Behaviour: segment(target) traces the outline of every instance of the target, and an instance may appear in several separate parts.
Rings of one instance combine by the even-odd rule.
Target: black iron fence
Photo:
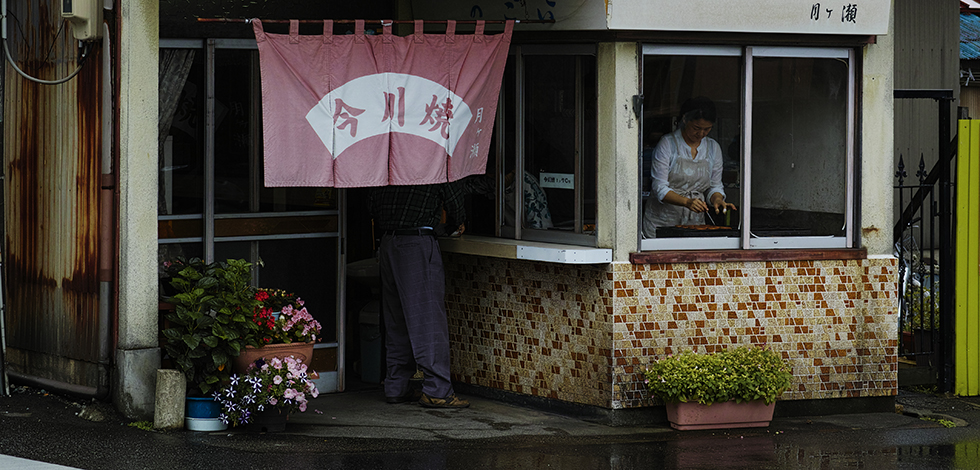
[[[953,98],[951,90],[895,90],[895,98],[909,98],[932,99],[938,101],[939,154],[933,167],[927,170],[924,156],[920,155],[914,175],[909,175],[904,156],[900,156],[896,173],[897,182],[895,186],[900,212],[895,228],[895,253],[898,259],[899,343],[899,357],[934,372],[939,390],[945,392],[951,391],[953,382],[953,312],[955,301],[953,289],[955,271],[952,229],[952,210],[954,206],[951,185],[952,177],[951,162],[955,154],[955,139],[950,139],[950,104]]]
[[[939,213],[934,184],[927,181],[928,174],[925,168],[924,158],[920,156],[918,167],[913,178],[909,179],[903,156],[900,158],[896,175],[899,183],[895,186],[901,208],[917,197],[924,199],[917,204],[919,211],[912,214],[896,233],[895,253],[898,258],[898,286],[900,346],[899,356],[913,360],[917,365],[938,368],[940,364],[941,336],[933,334],[942,326],[940,311],[941,265],[936,248],[938,239],[937,230]]]

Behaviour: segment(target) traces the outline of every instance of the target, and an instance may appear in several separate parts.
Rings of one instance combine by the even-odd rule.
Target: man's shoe
[[[411,390],[405,394],[401,396],[385,397],[386,403],[393,404],[405,403],[411,401],[415,401],[419,400],[422,395],[420,390]]]
[[[454,393],[444,399],[430,397],[423,393],[419,402],[420,406],[431,408],[466,408],[470,406],[469,402],[458,398]]]

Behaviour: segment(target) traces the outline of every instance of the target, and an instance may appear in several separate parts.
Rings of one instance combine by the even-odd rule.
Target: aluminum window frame
[[[505,134],[507,114],[507,106],[514,106],[514,142],[510,143],[514,151],[515,169],[525,170],[526,129],[523,124],[526,116],[526,69],[523,58],[537,56],[592,56],[597,69],[597,46],[584,44],[570,44],[554,45],[531,44],[512,46],[509,55],[514,58],[515,75],[514,79],[515,93],[512,102],[505,101],[504,86],[501,90],[495,126],[497,134],[497,165],[494,176],[497,182],[495,236],[500,238],[588,246],[596,246],[597,234],[583,233],[585,193],[584,186],[586,132],[584,116],[585,107],[582,63],[580,59],[576,61],[575,110],[575,147],[574,174],[575,178],[574,201],[574,232],[527,228],[523,227],[524,213],[523,190],[523,178],[514,178],[515,206],[515,222],[513,227],[504,225],[504,212],[506,208],[504,181],[506,171],[505,156]],[[598,150],[593,148],[592,154],[598,162]],[[591,177],[598,178],[597,169]],[[598,69],[592,72],[598,76]]]
[[[741,233],[739,237],[663,238],[642,238],[643,210],[639,211],[637,227],[641,251],[724,249],[816,249],[851,248],[855,247],[856,199],[856,112],[857,61],[855,49],[840,47],[742,46],[652,45],[646,43],[642,48],[640,71],[644,74],[643,65],[647,56],[740,56],[743,60],[742,83],[742,109],[740,137],[742,144],[740,160],[741,212]],[[847,92],[845,118],[846,125],[845,142],[844,235],[759,237],[752,234],[751,192],[752,188],[752,128],[754,61],[755,57],[776,58],[823,58],[845,60],[847,64]],[[642,153],[643,145],[641,132],[638,162],[642,179]],[[639,207],[643,207],[643,197],[642,193],[638,195]]]
[[[214,186],[215,144],[214,100],[215,56],[218,50],[258,50],[255,39],[231,39],[215,38],[203,39],[161,38],[159,42],[159,49],[199,49],[204,52],[206,96],[205,101],[205,119],[203,193],[204,201],[203,212],[196,214],[158,215],[157,221],[174,220],[202,220],[202,237],[160,238],[157,244],[201,243],[205,262],[214,262],[214,247],[216,243],[227,242],[256,241],[277,239],[340,238],[340,232],[326,232],[290,234],[237,236],[231,237],[215,237],[214,232],[214,220],[263,217],[322,216],[339,216],[341,211],[337,209],[313,211],[215,213]],[[250,195],[250,205],[257,205],[259,194],[253,190]]]
[[[642,232],[645,202],[642,193],[642,184],[639,197],[638,234],[641,251],[697,250],[710,249],[741,249],[741,240],[737,237],[698,237],[676,238],[643,238]],[[683,45],[653,45],[647,44],[642,46],[641,66],[641,87],[643,82],[645,58],[649,56],[685,56],[708,57],[735,57],[740,58],[744,56],[744,47],[723,45],[709,46]],[[643,138],[645,122],[640,122],[640,136],[638,162],[640,166],[639,179],[643,180],[642,154],[644,146]],[[743,117],[741,124],[744,133],[745,126]],[[742,87],[745,88],[743,69]],[[744,197],[741,205],[746,206]],[[743,101],[742,106],[743,114],[745,107]],[[739,182],[744,185],[744,180]],[[646,93],[641,89],[641,93]]]

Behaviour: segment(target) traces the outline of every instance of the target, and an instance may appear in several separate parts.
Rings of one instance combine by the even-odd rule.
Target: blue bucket
[[[185,416],[195,418],[217,418],[221,411],[221,403],[209,397],[186,397],[186,405]]]

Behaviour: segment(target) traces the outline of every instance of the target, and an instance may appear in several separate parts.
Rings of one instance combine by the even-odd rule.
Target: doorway
[[[344,314],[344,285],[343,222],[344,192],[331,188],[294,187],[264,188],[261,97],[258,53],[254,40],[220,39],[160,40],[160,139],[158,205],[159,260],[198,257],[208,262],[229,259],[245,259],[253,264],[253,286],[280,289],[297,294],[322,327],[321,339],[315,346],[312,368],[320,374],[316,384],[322,393],[344,391]]]

